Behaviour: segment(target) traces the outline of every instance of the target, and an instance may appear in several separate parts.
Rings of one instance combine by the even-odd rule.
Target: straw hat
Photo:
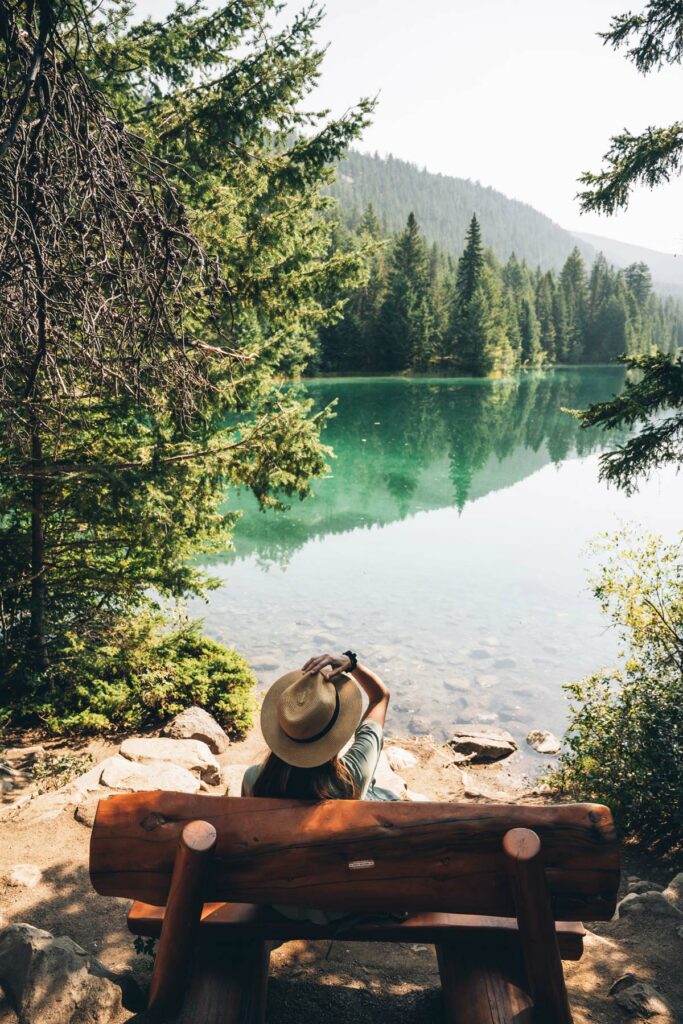
[[[329,681],[321,672],[309,674],[293,671],[282,676],[271,686],[264,699],[261,711],[261,729],[266,742],[272,751],[285,762],[295,767],[310,768],[324,764],[338,754],[355,732],[360,721],[362,710],[361,692],[354,680],[342,674]]]

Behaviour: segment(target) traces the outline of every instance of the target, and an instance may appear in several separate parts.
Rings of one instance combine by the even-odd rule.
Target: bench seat
[[[337,937],[345,941],[422,942],[436,945],[483,938],[490,943],[519,942],[518,920],[511,918],[443,913],[414,913],[403,922],[388,920],[360,922],[340,932],[338,924],[319,925],[312,922],[287,920],[266,906],[225,902],[204,904],[200,922],[200,932],[223,938],[241,937],[271,940],[331,940]],[[166,909],[135,900],[128,914],[128,928],[136,935],[159,938]],[[580,922],[556,922],[556,933],[562,960],[575,961],[582,957],[585,929]]]

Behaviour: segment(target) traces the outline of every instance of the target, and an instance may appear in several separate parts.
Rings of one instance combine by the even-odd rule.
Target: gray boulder
[[[656,892],[662,892],[664,887],[656,883],[645,880],[638,880],[628,883],[627,890],[627,894],[640,894],[651,891]]]
[[[218,785],[221,781],[220,767],[206,743],[193,739],[147,738],[129,738],[122,743],[119,752],[121,756],[133,762],[144,765],[161,762],[182,768],[196,775],[210,785]]]
[[[676,875],[669,883],[663,894],[668,901],[683,912],[683,872]]]
[[[106,766],[101,775],[101,785],[109,788],[127,792],[136,792],[162,790],[196,794],[200,788],[200,779],[185,768],[168,762],[157,761],[149,764],[135,763],[123,757],[115,757],[107,760]]]
[[[675,1018],[671,1007],[661,994],[650,984],[639,980],[633,973],[627,973],[616,981],[610,988],[609,993],[626,1013],[641,1020],[654,1017],[661,1021],[666,1021],[674,1024]]]
[[[517,749],[517,745],[511,734],[505,730],[497,727],[472,723],[454,726],[452,738],[447,742],[452,750],[459,754],[463,755],[473,762],[486,762],[497,761],[509,756]]]
[[[109,1024],[120,1017],[123,1003],[132,1011],[141,1008],[142,999],[132,979],[117,976],[68,937],[53,937],[50,933],[26,924],[12,924],[0,931],[0,983],[16,1008],[20,1024]]]
[[[683,923],[683,914],[663,893],[655,891],[647,891],[643,893],[632,893],[623,898],[617,906],[617,914],[620,919],[625,918],[631,915],[649,914],[655,917],[677,919]]]
[[[194,739],[204,742],[209,748],[213,754],[220,754],[226,751],[230,742],[228,737],[222,728],[209,713],[199,706],[194,706],[184,710],[169,722],[163,730],[163,735],[176,739]]]

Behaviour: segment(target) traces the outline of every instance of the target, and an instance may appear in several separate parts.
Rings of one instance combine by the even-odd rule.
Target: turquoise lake
[[[242,509],[233,551],[210,561],[209,570],[223,581],[206,603],[194,601],[191,612],[204,618],[207,632],[243,652],[252,662],[263,687],[314,653],[352,648],[386,679],[393,693],[390,732],[430,732],[441,741],[455,722],[475,721],[503,725],[522,742],[530,728],[563,729],[567,706],[561,684],[615,663],[619,646],[589,589],[588,574],[596,559],[586,547],[595,535],[629,521],[671,537],[682,526],[683,475],[662,471],[630,498],[598,480],[598,460],[609,436],[582,429],[563,409],[583,407],[621,390],[625,371],[616,367],[592,367],[523,375],[513,380],[366,378],[329,379],[307,382],[306,389],[320,407],[337,399],[336,415],[325,429],[323,440],[335,450],[328,476],[314,484],[314,495],[285,513],[260,513],[250,495],[231,495],[228,507]]]

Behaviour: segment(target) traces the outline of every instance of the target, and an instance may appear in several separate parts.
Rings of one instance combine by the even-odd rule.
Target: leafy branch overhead
[[[640,184],[653,188],[679,175],[683,166],[683,120],[664,127],[650,127],[639,135],[625,130],[611,139],[611,146],[604,158],[605,166],[599,173],[586,172],[578,179],[587,188],[579,194],[582,209],[610,214],[627,206],[633,188]],[[678,65],[683,57],[683,4],[678,0],[649,0],[640,14],[629,13],[613,17],[609,31],[602,34],[603,41],[616,49],[625,48],[627,57],[644,74],[661,69],[662,65]]]

